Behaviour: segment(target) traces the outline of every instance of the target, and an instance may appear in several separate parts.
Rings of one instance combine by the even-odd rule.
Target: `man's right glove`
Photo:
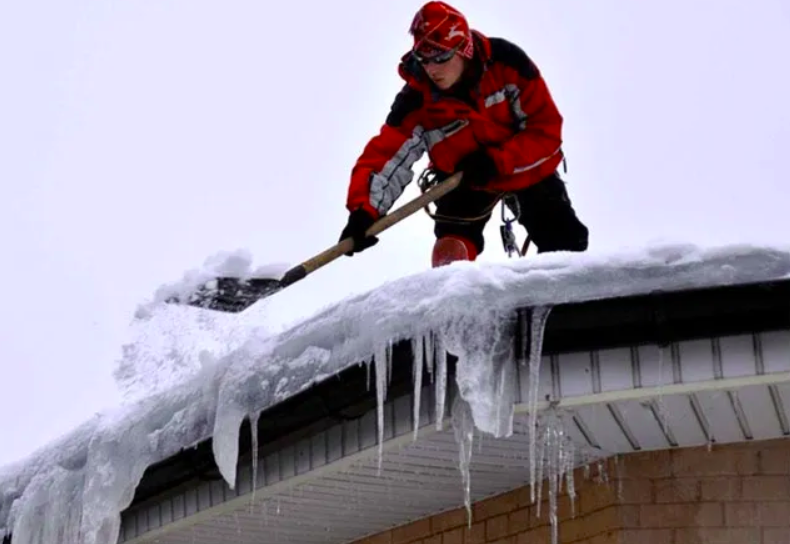
[[[365,233],[376,221],[369,213],[362,208],[358,208],[350,213],[347,224],[343,230],[340,237],[340,241],[346,238],[352,238],[354,241],[354,246],[352,251],[345,253],[348,256],[361,252],[379,242],[378,237],[372,236],[366,236]]]
[[[456,171],[463,171],[462,183],[474,187],[483,187],[498,175],[496,164],[490,155],[486,152],[485,148],[479,148],[460,159],[456,166]]]

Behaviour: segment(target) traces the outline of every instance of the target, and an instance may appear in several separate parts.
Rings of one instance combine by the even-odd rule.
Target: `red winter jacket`
[[[486,186],[485,190],[503,192],[528,187],[553,173],[562,160],[561,139],[562,118],[538,69],[522,49],[503,38],[489,38],[474,30],[477,77],[471,84],[466,99],[441,93],[408,54],[404,55],[398,69],[406,83],[394,100],[389,114],[379,133],[368,142],[352,170],[346,206],[350,211],[362,207],[377,217],[385,214],[415,176],[411,166],[427,152],[433,168],[452,173],[458,160],[481,145],[487,148],[501,174]]]

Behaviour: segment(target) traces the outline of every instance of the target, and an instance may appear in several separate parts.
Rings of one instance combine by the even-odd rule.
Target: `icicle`
[[[376,367],[375,370],[376,383],[378,432],[378,474],[380,475],[381,471],[383,451],[384,425],[384,403],[387,393],[387,368],[389,364],[389,354],[385,343],[376,352],[374,358]]]
[[[430,384],[434,383],[434,372],[436,352],[435,353],[434,332],[429,332],[424,338],[426,357],[427,357],[426,364],[429,376]]]
[[[601,459],[597,461],[598,477],[600,483],[609,484],[609,476],[605,466],[605,460]]]
[[[575,516],[576,507],[575,503],[576,495],[574,476],[575,468],[585,451],[580,451],[567,430],[571,423],[566,419],[567,414],[553,406],[542,413],[538,425],[539,431],[536,442],[536,486],[536,517],[541,517],[544,480],[547,486],[549,514],[552,538],[552,544],[558,544],[558,497],[562,490],[564,480],[567,494],[570,501],[571,516]],[[598,453],[591,450],[590,457],[597,457]],[[589,464],[584,471],[589,474]]]
[[[617,492],[617,496],[619,501],[624,501],[624,491],[623,489],[625,476],[624,473],[624,467],[621,456],[619,454],[614,456],[615,467],[617,476],[618,483]]]
[[[539,306],[531,309],[528,359],[529,371],[528,405],[529,423],[529,447],[531,500],[535,500],[536,473],[537,465],[535,456],[536,450],[537,416],[537,409],[539,398],[539,382],[540,364],[542,356],[543,335],[546,323],[551,307],[547,306]]]
[[[542,483],[544,479],[545,447],[545,437],[541,436],[536,438],[535,444],[539,438],[542,442],[542,447],[538,448],[535,446],[536,451],[534,454],[530,453],[530,459],[535,459],[536,470],[535,471],[535,477],[532,479],[533,485],[537,485],[537,489],[536,496],[533,495],[532,502],[536,502],[536,514],[538,518],[541,516],[542,496],[542,491],[543,487]],[[531,446],[534,442],[530,442]]]
[[[565,447],[563,450],[564,456],[563,472],[565,473],[566,489],[569,498],[571,509],[571,516],[575,517],[576,512],[575,505],[576,499],[575,480],[576,449],[575,444],[570,436],[566,436],[564,441]]]
[[[517,389],[513,325],[512,312],[492,309],[458,316],[448,321],[442,330],[440,354],[452,353],[457,359],[455,381],[463,398],[470,404],[476,427],[478,431],[500,438],[511,435],[513,430],[513,420]],[[439,384],[446,380],[446,374],[440,377],[441,370],[446,363],[445,357],[439,356],[440,364],[437,370],[437,380]]]
[[[559,517],[557,510],[557,497],[560,492],[560,485],[562,481],[562,474],[564,469],[562,451],[562,430],[559,425],[549,425],[550,446],[549,487],[549,521],[551,525],[551,544],[557,544],[558,540]]]
[[[240,425],[247,414],[246,409],[230,398],[221,402],[217,411],[214,424],[214,431],[212,443],[212,449],[215,461],[221,474],[231,489],[235,489],[236,483]]]
[[[441,430],[443,425],[443,421],[445,410],[447,380],[447,352],[443,341],[441,337],[435,338],[435,366],[436,364],[435,388],[436,429]]]
[[[393,356],[394,350],[392,340],[389,340],[387,347],[387,355],[386,359],[387,363],[387,383],[391,383],[392,379]]]
[[[559,481],[561,468],[558,463],[560,459],[558,429],[553,425],[547,425],[547,439],[548,461],[549,465],[548,470],[549,498],[549,518],[551,529],[551,540],[552,544],[557,544],[558,540],[558,514],[557,497],[559,490],[558,479]]]
[[[495,417],[497,422],[509,421],[509,429],[507,435],[512,434],[512,419],[514,414],[513,410],[515,402],[515,391],[517,387],[514,383],[515,373],[509,373],[501,370],[498,377],[498,381],[495,399],[496,399],[496,408]]]
[[[464,502],[467,513],[468,524],[471,528],[472,519],[471,502],[471,481],[470,468],[472,452],[474,432],[474,424],[472,412],[470,405],[462,398],[460,394],[457,394],[453,403],[451,415],[455,438],[459,448],[459,468],[461,472],[464,495]]]
[[[413,393],[414,397],[413,410],[413,440],[417,441],[420,421],[421,398],[424,358],[424,338],[418,335],[412,341],[412,349],[414,358],[413,377]]]
[[[52,474],[36,476],[31,481],[25,498],[12,506],[16,519],[12,532],[15,542],[25,542],[45,544],[52,542],[81,542],[81,520],[86,514],[82,508],[81,494],[83,493],[84,477],[81,472],[59,468]]]

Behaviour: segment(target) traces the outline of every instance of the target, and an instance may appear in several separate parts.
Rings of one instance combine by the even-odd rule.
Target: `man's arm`
[[[352,169],[346,205],[349,211],[362,208],[376,219],[387,212],[413,178],[412,165],[420,159],[426,150],[421,128],[418,123],[420,110],[423,103],[422,93],[406,84],[395,97],[388,115],[378,134],[367,143]]]
[[[492,39],[492,52],[497,61],[505,65],[507,86],[506,91],[514,116],[519,124],[517,133],[509,140],[503,144],[488,150],[500,173],[505,175],[516,174],[536,167],[559,154],[562,142],[562,125],[563,119],[538,68],[522,49],[510,42],[500,39]]]

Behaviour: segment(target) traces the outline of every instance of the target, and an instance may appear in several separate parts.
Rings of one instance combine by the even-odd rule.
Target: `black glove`
[[[349,256],[362,251],[378,243],[378,238],[374,236],[365,236],[366,231],[377,221],[366,211],[362,207],[350,212],[347,224],[343,230],[340,237],[340,241],[346,238],[352,238],[354,241],[354,247],[352,251],[345,253],[345,255]]]
[[[481,187],[486,185],[498,175],[498,171],[494,161],[484,148],[479,148],[460,159],[456,166],[456,171],[463,171],[462,183],[474,187]]]

